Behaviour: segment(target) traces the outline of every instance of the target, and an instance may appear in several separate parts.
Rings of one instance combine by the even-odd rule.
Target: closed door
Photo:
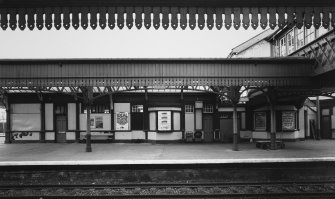
[[[220,132],[221,140],[224,142],[232,142],[233,140],[233,119],[229,119],[221,118],[220,121]]]
[[[57,136],[56,134],[57,140],[58,143],[62,143],[66,142],[66,116],[62,115],[57,115],[56,118],[56,130]]]
[[[329,116],[323,116],[325,117],[321,117],[321,138],[324,139],[330,139],[332,138],[331,133],[331,123],[330,123],[331,121]]]
[[[203,120],[204,139],[205,142],[213,142],[214,140],[213,123],[213,117],[210,115],[204,115]]]

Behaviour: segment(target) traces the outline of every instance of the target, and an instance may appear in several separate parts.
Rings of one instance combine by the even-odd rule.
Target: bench
[[[109,142],[114,140],[114,133],[109,133],[107,134],[91,134],[91,138],[92,142],[94,140],[105,140]],[[86,141],[86,135],[81,135],[80,137],[80,141],[85,143]]]
[[[257,148],[266,149],[270,149],[271,147],[271,141],[269,140],[259,140],[261,141],[256,141],[256,146]],[[285,147],[285,145],[283,141],[276,140],[276,149],[281,148],[279,149],[284,149]]]

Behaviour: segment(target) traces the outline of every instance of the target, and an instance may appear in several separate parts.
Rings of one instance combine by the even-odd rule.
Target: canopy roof
[[[125,26],[131,28],[134,26],[139,29],[144,27],[148,29],[152,27],[156,29],[162,27],[167,30],[170,26],[174,29],[181,28],[185,30],[187,26],[192,29],[198,28],[203,30],[206,25],[208,29],[216,28],[221,29],[224,25],[227,30],[233,27],[238,30],[242,25],[246,30],[250,26],[255,29],[260,25],[263,29],[269,25],[272,30],[276,27],[282,28],[286,25],[291,25],[296,24],[299,29],[304,25],[307,27],[314,25],[317,29],[321,25],[327,28],[330,25],[335,26],[335,8],[333,0],[271,0],[266,1],[262,0],[184,0],[182,1],[176,0],[72,0],[0,0],[0,19],[1,27],[4,31],[9,27],[14,31],[17,27],[23,31],[27,26],[31,30],[36,27],[40,29],[46,28],[50,30],[53,26],[57,29],[64,28],[68,30],[71,26],[76,29],[81,26],[84,29],[90,27],[95,30],[98,26],[103,29],[108,26],[111,30],[117,27],[121,29]]]
[[[303,86],[318,85],[310,80],[313,72],[314,61],[309,59],[301,58],[254,58],[252,59],[83,59],[61,60],[0,60],[0,87],[7,87],[48,86],[50,87],[79,86],[177,86]]]

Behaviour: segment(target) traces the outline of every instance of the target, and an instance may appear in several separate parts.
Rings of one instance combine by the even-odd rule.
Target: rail
[[[129,183],[121,184],[85,184],[81,185],[75,184],[59,184],[39,185],[35,184],[31,185],[0,185],[0,198],[75,198],[162,198],[236,198],[240,197],[245,198],[278,198],[301,197],[305,198],[312,197],[335,198],[335,181],[303,181],[299,182],[289,181],[281,181],[279,182],[235,182],[231,183],[227,182],[221,183],[166,183],[162,184],[150,183],[139,183],[133,184]]]

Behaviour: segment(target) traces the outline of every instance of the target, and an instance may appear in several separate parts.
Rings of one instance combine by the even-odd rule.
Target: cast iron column
[[[86,87],[82,87],[81,89],[83,94],[84,100],[87,110],[87,122],[86,139],[86,152],[92,152],[91,141],[91,122],[90,120],[91,106],[93,103],[93,88],[92,86],[88,86]]]
[[[45,143],[45,136],[46,132],[45,127],[45,102],[41,102],[41,126],[40,141],[43,143]]]
[[[321,116],[320,112],[321,114],[320,107],[320,103],[319,96],[317,96],[316,99],[317,112],[316,125],[316,139],[319,140],[320,140],[321,136],[320,137],[321,131],[321,124],[320,126],[321,121],[320,114]]]
[[[237,115],[237,103],[233,103],[233,151],[238,151],[238,123],[237,118],[238,120]]]
[[[10,125],[11,127],[10,122],[11,122],[10,119],[10,111],[9,104],[7,104],[6,109],[6,124],[5,139],[5,143],[9,144],[10,142],[11,144],[11,135],[10,130],[11,132]]]
[[[275,124],[276,124],[275,112],[275,108],[274,104],[271,104],[270,108],[271,122],[270,136],[271,142],[271,150],[275,150],[276,148],[276,128]]]
[[[90,118],[91,106],[89,102],[87,105],[87,124],[86,139],[86,152],[92,152],[91,141],[91,125]]]

